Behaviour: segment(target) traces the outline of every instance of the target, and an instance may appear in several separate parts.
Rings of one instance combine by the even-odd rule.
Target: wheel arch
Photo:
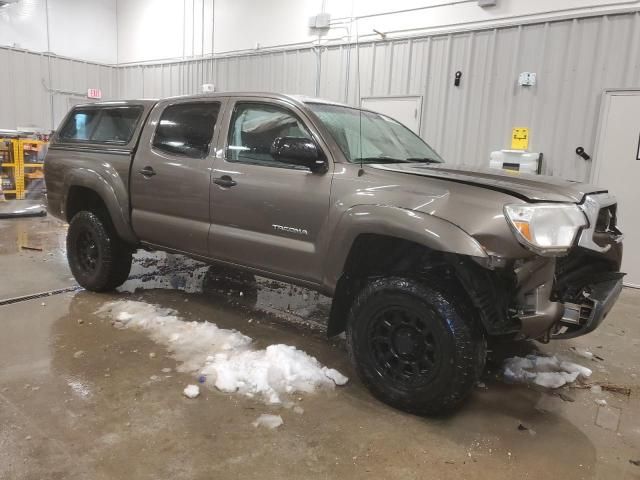
[[[336,236],[336,252],[327,255],[334,260],[332,268],[339,266],[339,270],[328,275],[336,275],[332,307],[327,330],[328,337],[344,332],[352,299],[367,278],[386,275],[396,275],[423,278],[429,276],[459,287],[461,295],[480,311],[480,319],[487,333],[500,333],[514,328],[505,316],[508,294],[503,294],[499,300],[494,300],[501,286],[509,284],[493,272],[481,266],[472,258],[486,258],[487,254],[478,242],[461,229],[447,221],[426,215],[383,207],[374,212],[369,210],[369,215],[356,215],[364,209],[352,209],[350,217],[375,217],[381,212],[393,214],[395,221],[385,225],[377,219],[364,225],[348,225],[357,232],[351,241],[344,241],[350,236],[343,232]],[[353,228],[359,226],[376,228]],[[404,224],[398,225],[401,220],[405,220]]]
[[[103,208],[119,237],[129,244],[136,244],[138,240],[131,227],[128,205],[128,192],[123,184],[115,186],[96,172],[88,169],[75,169],[65,180],[65,197],[62,204],[64,209],[62,215],[68,222],[78,211]]]
[[[487,254],[483,247],[472,237],[459,227],[444,219],[427,214],[397,207],[374,205],[354,206],[343,214],[335,229],[326,257],[332,260],[328,263],[323,276],[323,282],[329,291],[335,291],[339,280],[348,265],[349,258],[363,236],[376,236],[407,241],[427,248],[432,251],[462,255],[473,257],[486,258]]]

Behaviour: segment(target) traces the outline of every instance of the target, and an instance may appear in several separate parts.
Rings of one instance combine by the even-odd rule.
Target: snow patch
[[[264,349],[256,350],[252,349],[252,339],[235,330],[222,329],[209,322],[188,322],[180,318],[175,310],[160,307],[142,302],[126,300],[107,303],[95,313],[104,316],[112,316],[116,328],[130,328],[148,333],[153,340],[167,347],[173,356],[180,364],[176,370],[193,374],[204,384],[229,393],[236,392],[249,397],[256,397],[270,404],[284,403],[283,396],[299,392],[310,393],[320,390],[328,390],[348,382],[348,378],[336,370],[324,366],[313,357],[291,346],[281,344],[271,345]]]
[[[91,395],[91,391],[89,386],[77,380],[73,380],[68,382],[69,387],[71,388],[74,393],[83,398],[87,398]]]
[[[196,385],[190,384],[183,390],[183,394],[187,397],[191,399],[193,399],[199,396],[200,392],[200,388]]]
[[[587,349],[583,349],[576,347],[572,347],[571,350],[581,357],[588,359],[592,359],[594,358],[594,354],[590,351]]]
[[[568,383],[573,383],[579,378],[587,378],[591,376],[592,371],[584,366],[569,362],[559,360],[556,356],[548,357],[533,355],[529,355],[526,357],[514,357],[506,359],[503,366],[503,374],[505,379],[511,382],[518,383],[532,383],[547,388],[558,388]]]
[[[280,426],[284,423],[280,415],[262,414],[251,424],[255,427],[259,427],[260,426],[265,427],[269,429],[274,429]]]

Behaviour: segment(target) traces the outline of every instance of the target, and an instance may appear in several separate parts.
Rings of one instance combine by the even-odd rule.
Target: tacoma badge
[[[295,233],[295,234],[308,236],[308,232],[306,229],[302,229],[294,227],[285,226],[273,224],[272,227],[276,230],[282,231],[290,233]]]

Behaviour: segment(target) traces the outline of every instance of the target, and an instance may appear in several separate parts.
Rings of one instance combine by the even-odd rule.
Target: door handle
[[[152,167],[151,166],[147,166],[140,170],[139,169],[139,173],[146,177],[150,177],[156,175],[156,173]]]
[[[222,177],[216,178],[213,179],[213,183],[228,188],[237,185],[237,182],[232,179],[229,175],[223,175]]]

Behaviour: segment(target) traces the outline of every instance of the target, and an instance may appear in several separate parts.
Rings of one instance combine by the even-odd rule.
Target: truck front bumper
[[[583,229],[575,246],[565,255],[557,258],[537,257],[520,264],[514,271],[517,287],[513,307],[515,317],[520,323],[520,337],[548,340],[552,338],[572,338],[591,332],[600,325],[620,295],[624,273],[620,272],[623,248],[622,243],[623,236],[616,226],[617,205],[614,197],[607,193],[586,195],[579,205],[588,220],[588,226]]]
[[[545,340],[572,338],[589,333],[599,326],[612,308],[621,293],[624,273],[619,272],[619,253],[613,252],[616,256],[613,260],[606,260],[602,257],[585,256],[578,251],[572,258],[566,258],[564,265],[557,265],[556,259],[546,259],[540,258],[531,262],[528,269],[522,268],[520,273],[524,274],[516,300],[516,317],[520,324],[520,337]]]
[[[619,274],[619,278],[616,278],[591,285],[588,292],[585,290],[583,302],[579,304],[567,302],[563,304],[564,310],[562,317],[556,324],[551,336],[554,339],[565,339],[572,338],[586,334],[597,328],[605,318],[617,300],[622,290],[623,282],[622,278],[623,274]]]

